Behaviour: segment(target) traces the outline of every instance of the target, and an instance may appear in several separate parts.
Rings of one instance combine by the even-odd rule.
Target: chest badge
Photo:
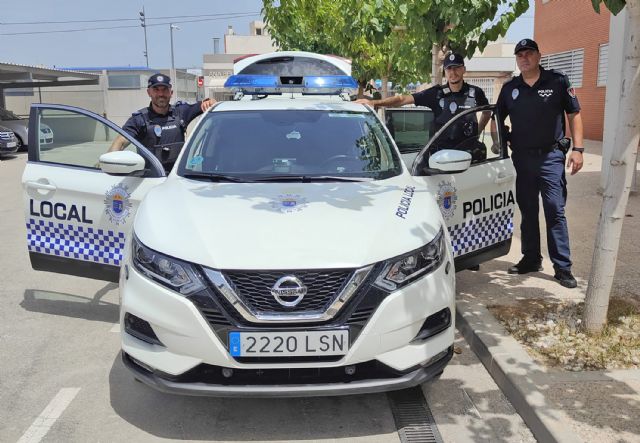
[[[519,89],[513,89],[512,92],[512,99],[515,100],[518,98],[519,94]]]
[[[439,104],[440,108],[444,108],[444,100],[442,97],[439,101]]]
[[[449,109],[452,114],[455,113],[458,107],[457,103],[453,102],[452,101],[449,105]]]
[[[157,137],[160,137],[162,132],[162,127],[159,125],[155,125],[154,128],[154,132]]]

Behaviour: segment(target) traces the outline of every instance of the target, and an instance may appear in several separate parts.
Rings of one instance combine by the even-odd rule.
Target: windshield
[[[8,110],[0,108],[0,120],[19,120],[20,118],[12,112]]]
[[[222,175],[253,180],[331,179],[359,178],[378,179],[388,178],[401,173],[401,163],[385,131],[373,114],[341,111],[289,110],[262,110],[258,111],[225,111],[209,113],[191,138],[178,170],[179,175],[195,178],[209,174]]]

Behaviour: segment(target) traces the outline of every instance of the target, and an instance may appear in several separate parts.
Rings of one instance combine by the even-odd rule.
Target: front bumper
[[[426,364],[393,378],[366,379],[353,381],[348,380],[349,376],[345,375],[342,382],[325,383],[289,384],[254,384],[236,385],[210,384],[199,382],[187,382],[173,381],[155,373],[149,368],[145,368],[124,352],[122,354],[123,362],[135,375],[136,379],[159,391],[167,393],[197,396],[230,397],[238,398],[243,397],[251,398],[268,397],[298,397],[331,396],[374,393],[410,388],[430,380],[441,374],[453,355],[453,345],[435,356]]]
[[[8,154],[15,153],[18,149],[17,141],[14,137],[14,139],[10,141],[4,140],[0,140],[0,154]]]
[[[122,327],[122,346],[124,363],[141,381],[161,391],[197,395],[222,396],[283,396],[336,395],[394,390],[416,385],[428,380],[441,371],[450,359],[454,333],[455,273],[450,259],[432,273],[405,287],[381,298],[375,306],[366,305],[378,295],[366,291],[353,299],[353,306],[345,306],[343,314],[330,323],[286,326],[287,330],[316,330],[349,327],[351,341],[347,355],[331,358],[313,358],[290,360],[270,357],[253,359],[234,358],[229,353],[227,339],[230,330],[283,330],[283,325],[248,325],[224,315],[224,307],[213,315],[197,303],[159,285],[137,272],[126,258],[121,275],[121,325],[125,325],[125,315],[130,314],[146,321],[158,340],[152,343],[131,335]],[[427,318],[447,308],[451,311],[450,325],[425,339],[418,339]],[[225,381],[220,375],[221,368],[232,369],[237,374],[246,374]],[[359,366],[376,365],[384,369],[383,373],[360,371]],[[355,377],[345,377],[345,367],[357,368]],[[371,311],[365,317],[358,317],[363,305]],[[279,375],[274,378],[260,376],[265,373]],[[307,377],[297,378],[297,373],[304,373]],[[217,371],[218,379],[209,375]],[[262,373],[254,377],[252,371]]]

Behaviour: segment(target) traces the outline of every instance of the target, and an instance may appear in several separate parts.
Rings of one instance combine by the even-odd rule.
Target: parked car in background
[[[11,111],[1,108],[0,109],[0,124],[13,132],[17,140],[17,150],[21,150],[24,146],[25,150],[28,143],[28,119],[23,119]],[[48,125],[40,125],[40,144],[48,144],[53,143],[53,131]]]
[[[0,125],[0,156],[13,153],[18,149],[17,140],[16,136],[10,129]]]

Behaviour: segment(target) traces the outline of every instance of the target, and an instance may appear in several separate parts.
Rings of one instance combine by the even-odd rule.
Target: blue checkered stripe
[[[478,250],[506,240],[512,236],[514,227],[513,222],[513,209],[508,209],[503,211],[497,212],[473,219],[448,228],[450,235],[453,249],[454,257]]]
[[[27,242],[29,251],[99,263],[120,266],[125,242],[125,233],[106,230],[42,220],[29,219],[27,223]]]

